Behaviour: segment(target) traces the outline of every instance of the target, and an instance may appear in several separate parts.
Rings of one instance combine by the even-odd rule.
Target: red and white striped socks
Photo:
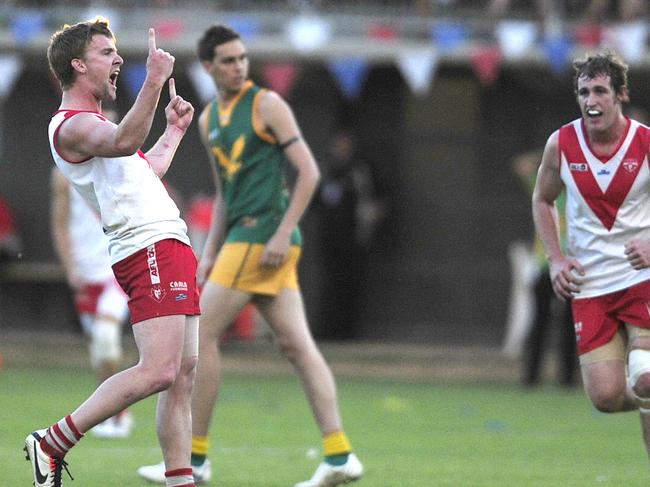
[[[166,484],[167,487],[195,487],[192,470],[190,466],[189,468],[184,468],[167,471],[165,472]]]
[[[40,444],[41,449],[51,457],[63,458],[70,449],[77,444],[83,436],[78,430],[74,424],[70,414],[52,426],[47,430],[47,434],[41,439]]]

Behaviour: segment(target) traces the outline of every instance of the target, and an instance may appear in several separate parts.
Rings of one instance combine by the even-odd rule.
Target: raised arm
[[[533,218],[535,223],[535,227],[549,260],[550,274],[554,291],[559,298],[564,299],[570,298],[580,291],[580,285],[582,281],[579,276],[584,275],[584,269],[577,260],[566,256],[561,249],[559,233],[559,221],[555,201],[565,187],[560,176],[558,157],[559,149],[559,132],[555,131],[548,140],[543,154],[537,177],[532,199]]]
[[[192,105],[176,94],[174,78],[169,78],[169,91],[170,101],[165,110],[167,125],[165,130],[162,135],[150,150],[146,154],[148,160],[155,173],[160,177],[164,176],[168,169],[177,149],[189,126],[193,118],[194,110]]]
[[[287,158],[297,172],[297,176],[288,207],[276,232],[267,244],[262,257],[262,263],[270,265],[280,265],[285,259],[289,249],[291,235],[307,208],[320,179],[320,172],[309,147],[302,137],[301,131],[289,106],[280,96],[273,92],[267,92],[261,99],[259,107],[259,114],[262,121],[267,130],[272,133],[284,151]]]
[[[175,59],[171,54],[156,47],[155,33],[153,29],[149,29],[147,71],[144,83],[132,107],[118,124],[106,123],[92,113],[81,113],[62,124],[58,136],[58,148],[62,156],[71,161],[80,161],[94,156],[105,157],[119,157],[133,154],[141,147],[149,133],[163,86],[171,74]],[[114,66],[117,71],[121,65],[121,58],[115,56]]]

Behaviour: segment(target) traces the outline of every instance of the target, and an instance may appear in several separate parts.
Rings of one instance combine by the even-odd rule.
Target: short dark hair
[[[54,33],[51,38],[47,51],[47,55],[50,68],[60,82],[64,90],[73,85],[75,78],[75,73],[72,67],[71,63],[73,59],[79,59],[83,57],[88,46],[95,35],[103,35],[115,41],[115,37],[110,29],[108,20],[97,16],[94,20],[90,20],[71,25],[66,25],[60,30]]]
[[[627,77],[628,65],[620,58],[609,50],[606,50],[600,53],[588,55],[584,58],[578,59],[573,62],[573,66],[575,71],[574,84],[574,88],[577,94],[578,80],[581,78],[593,79],[598,76],[603,75],[609,76],[612,88],[616,94],[621,94],[627,86]]]
[[[232,29],[223,25],[213,25],[205,31],[198,43],[198,56],[200,61],[213,61],[215,54],[215,48],[220,45],[229,42],[233,40],[240,39],[240,35]]]

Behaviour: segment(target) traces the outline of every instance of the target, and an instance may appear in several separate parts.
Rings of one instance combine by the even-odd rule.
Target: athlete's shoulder
[[[202,110],[198,118],[198,126],[199,130],[202,140],[207,140],[207,135],[210,118],[211,113],[218,112],[218,101],[216,98],[206,104]]]
[[[564,126],[560,128],[551,133],[547,140],[546,145],[546,150],[554,148],[557,148],[559,145],[560,133]]]

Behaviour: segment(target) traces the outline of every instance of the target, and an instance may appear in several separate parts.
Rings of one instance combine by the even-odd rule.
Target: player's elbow
[[[136,153],[140,148],[144,142],[137,134],[131,133],[127,133],[116,131],[113,143],[114,150],[118,155],[118,157],[131,155]]]
[[[128,156],[136,153],[141,146],[135,141],[131,140],[119,140],[121,141],[116,141],[115,148],[118,157]]]
[[[305,171],[304,177],[310,184],[310,186],[316,187],[320,183],[321,179],[321,173],[317,165],[313,165],[313,167],[310,167],[308,171]]]

